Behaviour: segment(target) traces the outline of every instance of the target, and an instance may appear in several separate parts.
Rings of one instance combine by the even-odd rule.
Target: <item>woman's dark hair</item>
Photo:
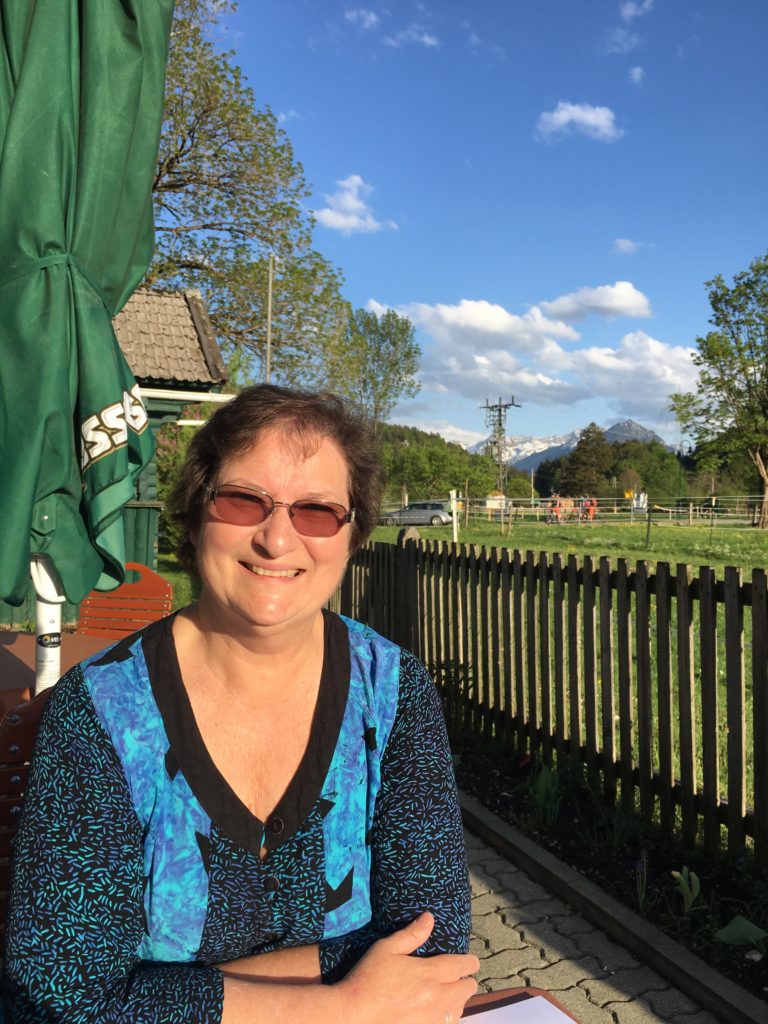
[[[351,525],[350,553],[356,551],[368,538],[377,521],[383,485],[383,472],[371,423],[338,397],[329,393],[311,393],[265,384],[260,384],[246,388],[227,404],[220,406],[210,419],[197,431],[190,445],[178,480],[170,496],[169,504],[172,517],[181,528],[183,537],[178,550],[179,561],[189,570],[195,571],[195,549],[189,535],[199,526],[207,498],[207,488],[215,483],[221,465],[227,460],[245,453],[254,446],[263,430],[278,427],[292,431],[301,442],[311,444],[315,438],[328,438],[337,444],[348,466],[350,507],[355,508],[355,518]]]

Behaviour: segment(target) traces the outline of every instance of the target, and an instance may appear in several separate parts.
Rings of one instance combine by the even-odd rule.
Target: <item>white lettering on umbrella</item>
[[[123,392],[122,401],[108,406],[87,418],[81,425],[82,444],[81,451],[81,467],[83,472],[94,462],[127,444],[129,428],[139,434],[147,427],[148,417],[140,397],[139,388],[137,384],[130,392]]]

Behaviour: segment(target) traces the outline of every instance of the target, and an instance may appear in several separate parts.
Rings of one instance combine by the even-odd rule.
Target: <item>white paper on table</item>
[[[563,1024],[571,1019],[556,1006],[540,996],[534,996],[530,998],[461,1018],[467,1024]]]

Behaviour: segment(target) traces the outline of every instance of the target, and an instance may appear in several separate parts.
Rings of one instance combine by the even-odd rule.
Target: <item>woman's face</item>
[[[334,537],[309,537],[298,534],[285,506],[276,506],[269,517],[256,526],[232,525],[217,518],[214,504],[208,501],[199,527],[192,535],[202,587],[199,607],[214,618],[227,633],[250,634],[256,628],[274,633],[310,626],[342,577],[349,554],[351,525],[345,524]],[[253,447],[246,453],[223,462],[215,485],[238,484],[265,491],[276,501],[290,503],[302,499],[332,502],[349,509],[348,466],[338,446],[330,439],[317,436],[304,445],[291,430],[275,427],[261,433]]]

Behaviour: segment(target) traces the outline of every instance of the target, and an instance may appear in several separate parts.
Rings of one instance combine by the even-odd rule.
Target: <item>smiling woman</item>
[[[4,997],[8,1021],[127,1019],[232,1024],[305,1020],[373,1022],[392,1017],[405,1024],[457,1021],[474,984],[475,958],[467,955],[469,910],[466,864],[450,754],[435,686],[415,658],[361,624],[324,611],[353,551],[365,541],[377,519],[382,480],[372,432],[337,399],[261,385],[247,390],[217,412],[195,437],[172,504],[185,536],[179,557],[201,577],[200,600],[72,670],[56,687],[43,722],[19,834],[11,900]]]

